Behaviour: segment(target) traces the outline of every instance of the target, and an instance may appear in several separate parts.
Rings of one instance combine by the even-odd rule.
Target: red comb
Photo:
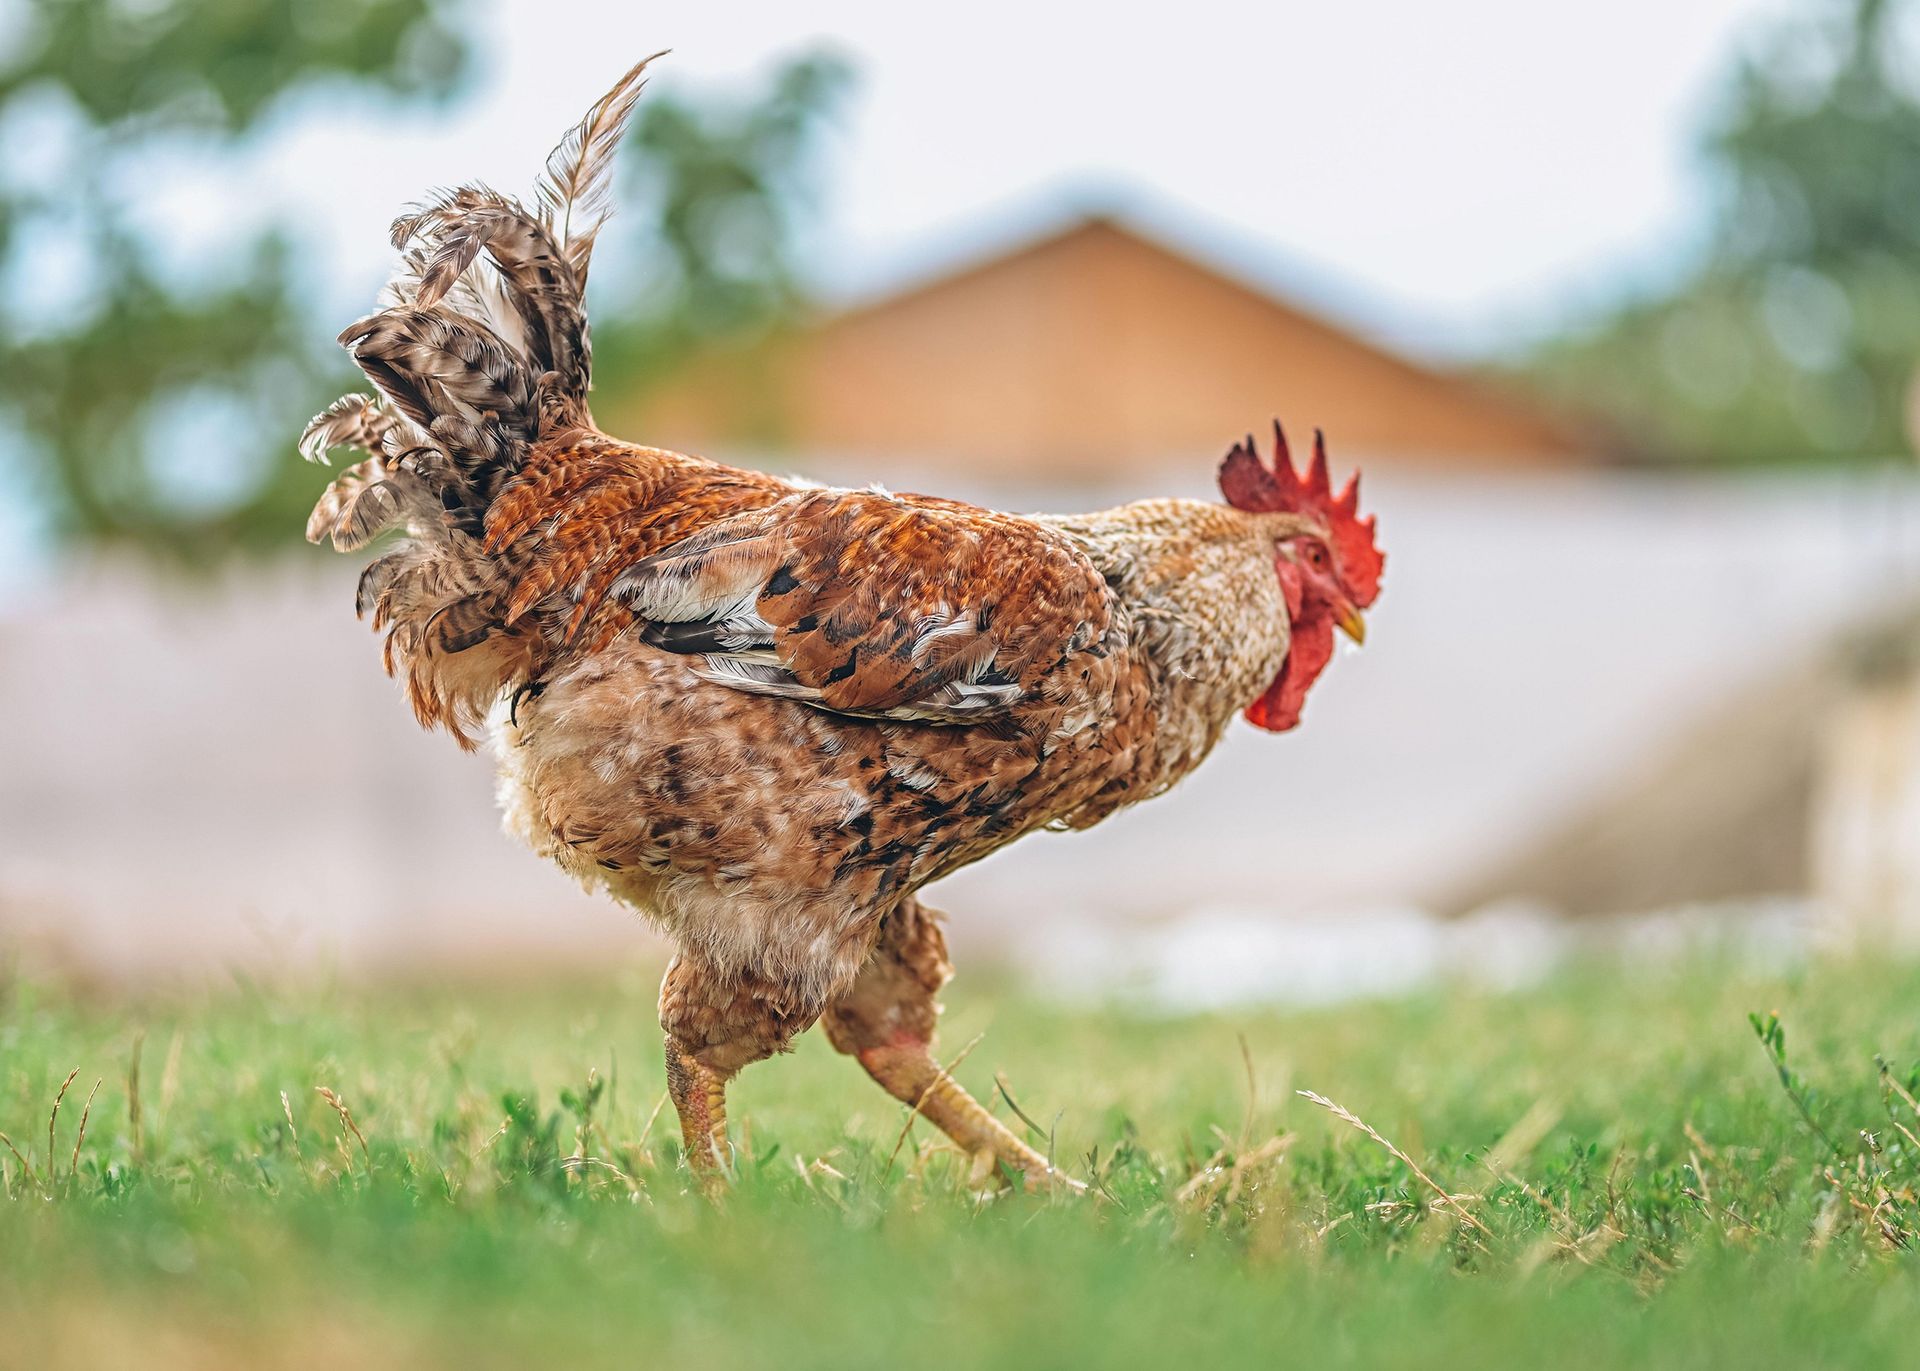
[[[1358,475],[1357,471],[1337,494],[1332,491],[1323,433],[1316,429],[1313,459],[1304,478],[1295,472],[1283,428],[1276,419],[1274,461],[1271,469],[1259,459],[1251,434],[1227,454],[1219,470],[1219,484],[1227,502],[1235,508],[1257,512],[1287,512],[1318,515],[1325,521],[1340,575],[1358,607],[1365,608],[1377,597],[1384,558],[1374,542],[1375,517],[1358,518]]]

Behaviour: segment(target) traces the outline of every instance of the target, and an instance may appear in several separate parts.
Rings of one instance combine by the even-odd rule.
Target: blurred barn
[[[805,469],[984,484],[1001,489],[1155,489],[1170,469],[1189,475],[1230,444],[1235,431],[1279,416],[1299,429],[1324,428],[1345,458],[1428,470],[1566,467],[1592,457],[1566,428],[1515,394],[1399,356],[1305,306],[1222,269],[1202,250],[1182,248],[1117,216],[1077,216],[1052,232],[742,350],[701,358],[659,387],[640,394],[596,393],[597,410],[614,431],[644,432],[670,446],[716,454],[777,455]]]

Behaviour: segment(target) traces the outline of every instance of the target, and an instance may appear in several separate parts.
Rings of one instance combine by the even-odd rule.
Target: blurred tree
[[[184,145],[200,160],[236,157],[290,92],[343,78],[409,100],[441,98],[454,88],[468,57],[444,0],[28,0],[21,34],[0,36],[0,150],[34,145],[21,175],[0,155],[0,460],[24,467],[28,491],[61,542],[128,546],[188,562],[293,545],[320,480],[291,457],[291,439],[314,409],[358,380],[326,327],[305,309],[287,234],[267,223],[223,259],[214,277],[174,270],[152,232],[154,191],[141,166]],[[618,250],[603,236],[596,288],[596,375],[626,390],[696,345],[772,327],[801,301],[795,260],[810,205],[820,120],[847,74],[834,59],[807,55],[778,70],[765,91],[728,103],[650,92],[624,155]],[[82,131],[75,139],[43,136],[49,108]]]
[[[325,80],[347,80],[408,99],[437,98],[452,89],[466,57],[443,6],[428,0],[176,0],[134,4],[108,0],[29,0],[14,6],[0,60],[0,263],[0,339],[2,459],[25,465],[23,484],[59,539],[128,544],[198,558],[241,544],[283,543],[311,484],[257,450],[222,456],[228,470],[180,461],[182,445],[285,444],[287,426],[339,376],[339,361],[320,355],[302,317],[284,239],[268,225],[246,234],[211,274],[182,281],[149,231],[153,207],[128,190],[169,157],[215,158],[234,156],[288,92]]]
[[[609,404],[623,408],[691,355],[721,344],[750,359],[753,343],[790,321],[806,302],[797,264],[816,201],[820,146],[829,115],[850,81],[851,70],[834,55],[815,53],[795,58],[775,73],[764,93],[729,102],[706,98],[696,105],[671,92],[650,92],[640,107],[622,162],[629,179],[614,231],[623,237],[604,278],[596,271],[594,342],[597,391],[613,394]],[[748,430],[778,426],[778,414],[743,417]]]
[[[1588,330],[1546,346],[1526,364],[1533,379],[1564,399],[1632,428],[1620,437],[1650,456],[1745,463],[1881,457],[1911,450],[1909,411],[1920,350],[1920,6],[1901,0],[1824,0],[1812,12],[1776,22],[1749,51],[1731,82],[1725,111],[1703,149],[1723,186],[1709,248],[1698,268],[1674,290],[1623,308]]]

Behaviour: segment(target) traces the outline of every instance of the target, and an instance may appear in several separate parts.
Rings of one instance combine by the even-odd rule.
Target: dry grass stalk
[[[562,1169],[570,1173],[578,1173],[597,1167],[610,1172],[624,1182],[631,1191],[638,1193],[642,1188],[638,1181],[617,1165],[601,1158],[589,1155],[572,1155],[560,1160]]]
[[[1815,1215],[1809,1240],[1809,1249],[1816,1253],[1823,1251],[1829,1244],[1838,1227],[1841,1205],[1838,1193],[1830,1191],[1824,1197]]]
[[[1852,1189],[1836,1174],[1831,1167],[1823,1168],[1823,1177],[1834,1189],[1835,1193],[1869,1225],[1876,1230],[1889,1249],[1906,1249],[1909,1245],[1908,1240],[1888,1223],[1881,1215],[1881,1205],[1869,1205],[1853,1193]]]
[[[1224,1144],[1175,1192],[1175,1200],[1182,1205],[1203,1207],[1210,1204],[1225,1191],[1224,1202],[1230,1206],[1238,1199],[1246,1184],[1258,1170],[1277,1160],[1281,1160],[1296,1136],[1291,1133],[1276,1134],[1255,1147],[1236,1146],[1222,1133],[1216,1129]]]
[[[1194,1174],[1176,1191],[1175,1198],[1180,1204],[1192,1204],[1203,1190],[1207,1190],[1209,1199],[1223,1181],[1224,1164],[1229,1151],[1223,1148],[1217,1151],[1195,1170]]]
[[[84,1141],[93,1102],[102,1083],[102,1079],[98,1078],[90,1091],[84,1106],[70,1162],[70,1177],[77,1177],[77,1167]]]
[[[503,1121],[498,1129],[469,1154],[468,1161],[475,1161],[486,1152],[502,1137],[510,1130],[512,1120],[508,1119]]]
[[[1717,1151],[1700,1133],[1691,1121],[1687,1121],[1683,1123],[1683,1131],[1693,1148],[1708,1160],[1717,1164],[1720,1159]]]
[[[1401,1149],[1355,1114],[1333,1101],[1312,1091],[1301,1090],[1296,1093],[1364,1133],[1381,1146],[1404,1165],[1444,1203],[1448,1206],[1464,1221],[1484,1235],[1491,1236],[1490,1230],[1433,1179]]]
[[[315,1089],[334,1110],[341,1120],[345,1130],[349,1131],[358,1144],[367,1168],[371,1169],[370,1154],[366,1140],[353,1118],[347,1105],[335,1092],[325,1086],[316,1086]]]
[[[1318,1242],[1322,1242],[1334,1230],[1350,1221],[1352,1217],[1351,1212],[1340,1214],[1312,1231],[1313,1238]]]
[[[1522,1259],[1522,1271],[1531,1271],[1551,1250],[1563,1251],[1590,1266],[1618,1241],[1626,1240],[1627,1235],[1609,1220],[1583,1232],[1570,1214],[1515,1173],[1496,1164],[1496,1159],[1491,1153],[1484,1163],[1497,1178],[1517,1188],[1546,1214],[1556,1234],[1543,1246],[1537,1246]],[[1599,1249],[1590,1254],[1589,1247]]]
[[[1759,1229],[1729,1206],[1716,1203],[1708,1193],[1683,1185],[1681,1193],[1696,1202],[1709,1217],[1718,1215],[1725,1221],[1756,1235],[1761,1234]],[[1826,1173],[1831,1180],[1831,1171]]]
[[[1689,1165],[1699,1182],[1702,1201],[1711,1208],[1712,1199],[1710,1178],[1697,1151],[1689,1150]]]
[[[1247,1090],[1246,1104],[1240,1141],[1243,1149],[1252,1139],[1257,1107],[1257,1083],[1255,1067],[1249,1044],[1244,1033],[1236,1034],[1246,1078]]]
[[[31,1163],[19,1150],[8,1135],[4,1131],[0,1131],[0,1144],[4,1144],[8,1150],[20,1164],[23,1169],[23,1173],[27,1180],[31,1181],[35,1180],[35,1173]]]
[[[622,1150],[613,1140],[604,1121],[596,1118],[591,1125],[590,1134],[597,1134],[600,1140],[602,1154],[608,1156],[618,1156]],[[612,1095],[613,1086],[610,1079],[607,1115],[611,1118],[616,1112],[613,1104]]]
[[[290,1139],[293,1144],[297,1157],[304,1163],[304,1154],[291,1109],[290,1100],[287,1091],[281,1090],[279,1096],[283,1111],[283,1115],[288,1123]]]
[[[1883,1061],[1880,1065],[1880,1072],[1882,1080],[1893,1093],[1897,1094],[1915,1115],[1920,1120],[1920,1101],[1900,1083]]]
[[[55,1137],[57,1117],[66,1094],[80,1068],[76,1066],[66,1077],[58,1091],[51,1109],[48,1126],[48,1138],[45,1158],[50,1180],[57,1174],[54,1159],[56,1154]]]
[[[142,1105],[140,1091],[140,1077],[141,1059],[146,1035],[144,1027],[135,1033],[131,1046],[127,1078],[128,1096],[128,1112],[132,1158],[136,1168],[144,1163],[144,1147]]]
[[[659,1117],[670,1098],[670,1092],[663,1091],[648,1117],[638,1140],[633,1146],[636,1151],[643,1151]]]
[[[1229,1172],[1229,1180],[1223,1202],[1230,1207],[1238,1200],[1249,1180],[1270,1162],[1281,1162],[1294,1137],[1290,1132],[1273,1136],[1256,1147],[1237,1154]]]
[[[816,1176],[827,1176],[844,1183],[848,1178],[822,1157],[809,1164],[796,1152],[793,1156],[794,1164],[802,1182],[810,1192],[824,1199],[844,1215],[848,1207],[842,1196],[830,1188],[822,1188],[816,1184]]]
[[[1911,1249],[1911,1239],[1901,1224],[1903,1206],[1898,1199],[1882,1186],[1875,1186],[1875,1203],[1871,1212],[1872,1220],[1878,1227],[1884,1240],[1893,1248],[1904,1251]]]
[[[184,1042],[183,1030],[176,1027],[170,1039],[168,1051],[162,1073],[157,1111],[157,1115],[163,1119],[169,1113],[178,1085]]]

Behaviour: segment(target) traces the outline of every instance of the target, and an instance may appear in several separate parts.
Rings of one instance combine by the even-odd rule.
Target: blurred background
[[[1027,966],[1059,992],[1296,1001],[1392,990],[1448,974],[1520,983],[1571,957],[1660,955],[1705,936],[1786,958],[1819,941],[1920,941],[1920,4],[1886,0],[1630,0],[1598,10],[1501,0],[1355,6],[1185,4],[1177,27],[1086,21],[983,0],[959,18],[871,1],[659,7],[519,0],[0,0],[0,954],[111,980],[301,966],[409,976],[591,968],[649,943],[635,919],[585,896],[499,833],[487,764],[417,731],[350,604],[356,566],[301,542],[305,511],[326,479],[292,451],[305,417],[357,380],[331,341],[385,279],[387,221],[427,188],[474,180],[521,191],[565,126],[638,55],[671,45],[639,113],[594,275],[597,417],[619,435],[837,482],[878,481],[1021,509],[1080,509],[1154,493],[1208,494],[1219,454],[1276,415],[1363,469],[1391,563],[1366,650],[1337,660],[1294,735],[1235,729],[1215,760],[1171,797],[1074,838],[1035,837],[936,888],[961,958]]]

